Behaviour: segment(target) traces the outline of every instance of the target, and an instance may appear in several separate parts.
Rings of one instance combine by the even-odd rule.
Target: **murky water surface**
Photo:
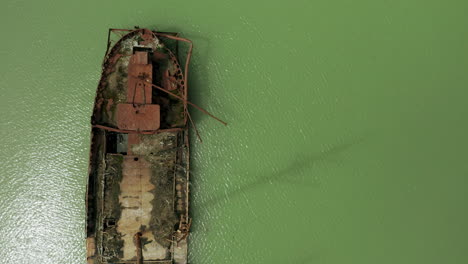
[[[467,162],[468,30],[467,3],[462,1],[366,1],[213,1],[39,1],[5,0],[0,11],[2,34],[0,48],[1,169],[0,180],[0,263],[11,264],[38,263],[84,263],[85,188],[89,147],[90,117],[109,27],[130,28],[136,25],[167,31],[178,31],[196,43],[190,78],[191,100],[230,122],[227,128],[199,113],[194,115],[205,142],[193,144],[193,228],[190,259],[193,264],[284,263],[369,264],[468,263]]]

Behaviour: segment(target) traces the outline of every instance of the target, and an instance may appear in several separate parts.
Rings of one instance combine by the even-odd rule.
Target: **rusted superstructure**
[[[189,148],[188,125],[191,119],[186,107],[191,103],[187,101],[187,71],[192,49],[191,42],[173,33],[163,33],[146,29],[124,30],[110,29],[108,48],[104,59],[102,75],[98,88],[92,120],[92,138],[87,196],[87,264],[122,263],[144,264],[149,263],[182,264],[187,263],[187,237],[191,223],[189,215]],[[186,43],[187,52],[184,57],[184,65],[180,66],[178,49],[180,41]]]

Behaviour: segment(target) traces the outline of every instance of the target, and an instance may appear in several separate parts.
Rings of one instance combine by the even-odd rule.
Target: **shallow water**
[[[468,148],[466,115],[468,54],[467,3],[460,1],[275,1],[141,1],[137,4],[129,1],[39,1],[5,0],[0,11],[2,34],[0,73],[1,144],[0,205],[0,263],[84,263],[85,194],[89,146],[90,116],[109,27],[130,28],[136,25],[167,31],[178,31],[195,42],[195,51],[189,77],[191,100],[229,122],[226,127],[193,110],[204,144],[194,142],[192,155],[193,227],[191,238],[191,264],[244,263],[392,263],[468,263],[467,171],[466,152]]]

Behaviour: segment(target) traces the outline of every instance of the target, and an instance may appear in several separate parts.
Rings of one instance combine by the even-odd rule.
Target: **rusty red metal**
[[[119,129],[125,130],[148,131],[160,129],[160,106],[155,104],[151,104],[152,100],[152,86],[149,84],[152,83],[152,64],[148,63],[149,55],[147,51],[137,51],[131,56],[128,68],[128,74],[131,76],[138,76],[141,78],[129,78],[127,90],[127,103],[117,105],[117,125]]]
[[[131,78],[128,80],[127,95],[127,103],[136,104],[151,104],[152,94],[152,87],[147,83],[135,78]],[[146,79],[150,82],[152,82],[152,64],[148,63],[149,56],[148,52],[137,51],[131,56],[128,68],[128,74],[142,77]]]
[[[144,80],[148,84],[155,88],[164,92],[170,94],[184,102],[185,124],[189,121],[194,125],[191,120],[187,105],[195,106],[194,107],[225,125],[228,124],[187,100],[188,94],[188,69],[192,53],[193,45],[191,40],[179,37],[178,33],[170,32],[159,32],[137,28],[133,30],[123,29],[109,29],[108,44],[105,57],[106,59],[103,64],[103,74],[99,83],[99,87],[105,87],[106,83],[106,79],[111,72],[107,72],[115,62],[122,56],[128,56],[117,53],[115,49],[110,49],[111,43],[110,36],[111,32],[126,32],[113,46],[121,45],[122,40],[134,35],[139,34],[143,37],[141,43],[145,43],[150,40],[158,37],[170,39],[180,42],[184,42],[190,44],[186,58],[183,72],[180,70],[173,75],[168,72],[164,72],[162,78],[162,87],[152,84],[151,74],[139,74],[138,70],[143,70],[143,72],[149,72],[143,68],[139,68],[141,65],[137,67],[134,77],[138,77],[135,81],[137,85],[142,83],[141,80]],[[129,85],[127,96],[127,103],[134,102],[151,102],[148,95],[150,90],[146,84],[143,89],[135,88],[135,83]],[[153,134],[161,131],[148,131],[127,129],[111,127],[101,124],[96,124],[95,127],[99,127],[106,130],[125,133],[132,133]],[[169,59],[180,69],[177,58],[170,50],[166,48],[170,58],[165,55],[155,50],[153,54],[153,60],[164,59]],[[172,92],[168,92],[178,88],[182,90],[182,96],[175,96]],[[136,55],[134,60],[137,62],[143,62],[141,53]],[[96,98],[96,105],[99,107],[102,103],[100,98]],[[196,131],[197,135],[200,139],[198,131]],[[134,128],[140,124],[135,124]]]
[[[147,131],[155,130],[159,129],[160,125],[160,105],[150,104],[135,105],[133,104],[117,104],[117,124],[120,129],[126,130]]]
[[[167,132],[175,132],[187,130],[184,128],[178,128],[162,129],[146,131],[126,130],[115,128],[107,126],[97,124],[92,126],[93,127],[109,131],[121,133],[130,134],[144,134],[149,135]]]
[[[141,238],[142,234],[139,232],[134,235],[134,240],[136,251],[136,264],[143,264],[143,260],[142,247]]]

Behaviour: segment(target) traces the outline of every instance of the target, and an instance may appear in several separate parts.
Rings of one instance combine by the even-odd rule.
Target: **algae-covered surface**
[[[121,215],[121,204],[119,200],[119,196],[121,192],[120,185],[122,180],[123,156],[119,155],[107,155],[104,172],[102,176],[102,186],[101,186],[103,194],[101,202],[103,207],[99,213],[98,225],[101,225],[102,230],[101,231],[98,242],[98,246],[102,245],[102,251],[105,255],[105,259],[110,262],[117,261],[123,256],[122,250],[123,246],[122,235],[117,231],[116,224]]]
[[[88,248],[91,263],[97,264],[136,260],[136,247],[134,239],[135,234],[141,234],[141,244],[144,260],[173,260],[172,248],[178,245],[173,242],[180,239],[175,233],[179,228],[180,220],[187,217],[187,185],[186,170],[178,169],[186,167],[186,160],[180,158],[187,154],[183,139],[183,135],[179,132],[169,132],[150,135],[140,135],[140,142],[131,146],[131,154],[107,153],[104,158],[103,153],[106,148],[102,141],[107,133],[95,128],[92,148],[95,149],[91,158],[90,177],[88,188],[88,217],[87,221],[88,231]],[[183,259],[175,263],[186,263]]]
[[[468,37],[468,1],[404,0],[309,1],[301,0],[279,1],[215,0],[181,1],[50,1],[3,0],[0,5],[2,36],[0,47],[0,146],[0,264],[83,264],[85,257],[85,193],[87,182],[90,139],[90,119],[109,28],[148,27],[166,31],[177,31],[194,41],[194,54],[189,74],[189,99],[230,123],[226,128],[193,109],[193,117],[203,139],[203,144],[192,142],[191,166],[193,223],[190,238],[190,264],[257,264],[261,263],[334,264],[451,264],[468,263],[467,157]]]

